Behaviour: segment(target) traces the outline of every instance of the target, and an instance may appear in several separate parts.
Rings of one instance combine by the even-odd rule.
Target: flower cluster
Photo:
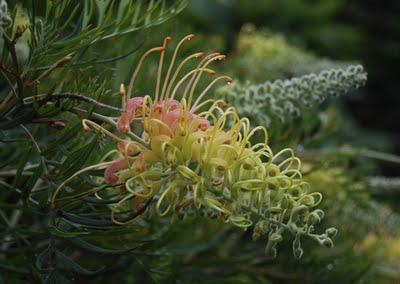
[[[276,256],[276,245],[283,239],[282,234],[287,230],[294,235],[293,250],[296,257],[300,257],[302,253],[300,238],[306,235],[327,246],[333,246],[331,238],[336,234],[336,229],[332,228],[320,235],[314,233],[314,226],[320,222],[324,215],[322,211],[314,208],[322,199],[321,194],[309,191],[309,185],[303,181],[300,169],[301,163],[291,149],[284,149],[274,154],[268,145],[267,130],[262,126],[251,129],[249,119],[239,117],[234,107],[230,107],[222,100],[204,99],[210,88],[219,81],[232,82],[229,76],[217,76],[205,89],[198,93],[196,88],[204,73],[214,75],[214,71],[208,67],[213,61],[222,60],[226,57],[217,53],[206,54],[196,53],[185,58],[173,72],[178,51],[183,43],[192,39],[194,35],[188,35],[179,42],[173,54],[164,78],[162,70],[166,47],[172,38],[167,37],[162,46],[150,49],[141,58],[133,74],[127,92],[122,84],[120,91],[124,111],[115,123],[120,135],[113,134],[92,120],[83,120],[84,130],[96,129],[108,135],[117,141],[116,159],[86,168],[89,169],[105,167],[104,182],[118,187],[122,195],[115,204],[111,206],[111,217],[114,222],[123,225],[136,220],[123,218],[127,212],[141,208],[146,204],[153,204],[153,209],[161,216],[170,214],[174,217],[189,209],[212,211],[217,218],[241,228],[246,229],[254,225],[253,238],[268,236],[267,253],[272,256]],[[154,96],[131,97],[136,78],[145,58],[153,52],[161,52]],[[177,80],[180,73],[188,61],[196,58],[202,58],[197,66]],[[53,198],[53,207],[59,190],[65,183],[58,188]],[[106,195],[95,194],[99,198],[105,199]],[[256,136],[259,143],[252,144]],[[184,83],[186,88],[179,91]]]

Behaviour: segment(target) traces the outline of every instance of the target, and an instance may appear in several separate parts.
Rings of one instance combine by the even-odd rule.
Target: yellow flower
[[[251,129],[249,119],[239,117],[234,107],[230,107],[222,100],[204,99],[210,88],[220,80],[229,83],[233,80],[227,76],[216,77],[205,89],[199,92],[197,86],[204,73],[214,75],[215,71],[208,67],[213,61],[226,59],[224,55],[215,52],[205,56],[202,52],[195,53],[187,57],[174,69],[179,48],[185,42],[193,39],[194,35],[188,35],[181,40],[175,49],[163,80],[161,79],[166,46],[171,40],[170,36],[165,39],[162,46],[153,48],[144,54],[133,74],[126,93],[123,84],[120,91],[124,110],[116,125],[121,135],[113,134],[91,120],[83,120],[84,129],[88,130],[94,128],[110,136],[118,142],[118,148],[114,151],[120,155],[115,161],[99,163],[97,167],[105,167],[105,182],[111,184],[123,184],[125,188],[120,201],[111,208],[113,222],[123,225],[132,222],[136,219],[122,220],[116,216],[123,216],[127,209],[134,210],[131,200],[135,198],[145,201],[153,201],[155,210],[161,217],[170,213],[174,216],[193,208],[218,212],[221,219],[234,225],[246,229],[256,221],[254,238],[268,233],[267,253],[276,255],[275,245],[281,241],[283,231],[289,230],[296,236],[293,247],[296,256],[301,257],[300,236],[307,235],[321,243],[329,246],[333,243],[329,238],[336,233],[332,230],[321,235],[313,234],[314,225],[323,218],[322,210],[311,210],[322,200],[320,193],[308,193],[308,184],[302,181],[300,169],[301,163],[291,149],[284,149],[274,155],[268,144],[267,130],[261,126]],[[161,52],[154,96],[148,96],[131,98],[134,83],[145,58],[153,52]],[[178,80],[180,74],[187,62],[197,58],[202,58],[197,67],[189,71]],[[140,129],[130,129],[133,120],[141,125]],[[53,208],[59,192],[65,181],[57,190],[53,197]],[[260,143],[252,144],[252,138],[257,134],[258,139],[263,138]],[[179,89],[185,84],[185,89]],[[96,165],[87,168],[93,169]]]

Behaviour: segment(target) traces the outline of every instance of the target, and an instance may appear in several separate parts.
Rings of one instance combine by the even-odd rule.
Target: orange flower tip
[[[208,125],[204,124],[200,124],[198,127],[198,129],[202,131],[206,131],[208,129]]]
[[[120,87],[119,93],[120,97],[124,97],[126,93],[125,89],[124,84],[121,84]]]
[[[84,127],[83,125],[83,131],[85,132],[89,132],[90,130],[90,128],[89,127],[85,125]]]
[[[160,47],[157,49],[161,52],[163,52],[167,49],[164,47]]]
[[[214,71],[207,73],[212,77],[216,75],[216,72]]]
[[[54,202],[52,202],[50,207],[51,207],[52,210],[56,209],[56,203]]]
[[[215,58],[220,61],[224,61],[226,59],[226,55],[220,55]]]
[[[204,58],[205,54],[204,52],[199,52],[198,54],[197,52],[196,58],[200,58],[200,59]]]
[[[167,44],[172,41],[172,37],[171,36],[167,36],[164,40],[165,44]]]
[[[190,41],[191,40],[196,37],[195,36],[194,34],[189,34],[186,38],[186,40]]]

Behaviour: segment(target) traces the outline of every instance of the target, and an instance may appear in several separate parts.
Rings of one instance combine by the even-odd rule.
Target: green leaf
[[[53,270],[53,272],[52,270],[48,276],[47,274],[47,278],[46,278],[44,283],[47,284],[51,284],[55,283],[60,284],[70,284],[71,282],[60,273],[61,272],[57,270]]]
[[[34,110],[30,109],[25,109],[27,110],[24,110],[13,118],[12,120],[7,120],[0,117],[1,118],[0,123],[0,129],[5,130],[15,128],[22,124],[29,122],[35,117],[36,113]]]
[[[37,269],[42,270],[48,269],[53,264],[55,264],[57,268],[61,270],[73,272],[81,275],[90,276],[96,275],[104,271],[104,267],[98,270],[94,271],[89,270],[84,268],[79,264],[68,257],[65,254],[58,250],[53,251],[47,248],[42,252],[40,253],[36,260],[36,265]],[[54,259],[51,264],[50,261],[51,257],[55,258]]]
[[[1,264],[0,262],[0,268],[11,271],[16,272],[22,274],[28,274],[30,273],[28,269],[7,264],[8,265],[4,264]]]
[[[84,249],[91,252],[103,254],[112,255],[116,255],[125,254],[131,252],[136,249],[138,248],[136,247],[120,250],[103,248],[92,244],[85,241],[80,238],[73,238],[69,241],[80,248]]]
[[[97,204],[114,204],[118,203],[121,199],[112,200],[100,199],[93,197],[84,197],[81,199],[88,203]]]
[[[91,233],[88,231],[82,231],[78,232],[76,231],[70,232],[66,232],[61,230],[55,226],[51,226],[50,228],[50,232],[55,235],[62,238],[74,238],[78,236],[85,235],[87,235]]]
[[[97,6],[98,18],[98,24],[99,26],[103,25],[104,20],[107,9],[111,2],[111,0],[94,0],[94,4]],[[111,7],[110,7],[111,9],[113,8]]]
[[[26,165],[29,161],[29,157],[32,151],[33,147],[34,146],[26,145],[25,149],[24,147],[20,155],[20,159],[14,180],[13,185],[13,190],[14,190],[20,185],[21,177],[23,171]]]
[[[57,267],[62,270],[71,271],[81,275],[90,276],[98,275],[98,274],[102,273],[105,269],[105,267],[100,268],[99,270],[93,271],[84,268],[79,264],[59,251],[56,251]]]
[[[117,225],[110,220],[91,219],[74,214],[65,212],[63,211],[59,211],[58,213],[60,217],[64,218],[64,219],[76,224],[79,225],[90,228],[96,228],[100,229],[102,228],[117,227]]]
[[[82,131],[82,126],[80,122],[72,126],[72,127],[67,125],[59,134],[55,140],[55,141],[49,143],[45,149],[43,150],[43,154],[46,155],[51,155],[55,153],[60,146],[72,140],[76,139],[77,134],[81,131]]]
[[[59,176],[66,177],[68,177],[72,175],[77,171],[83,167],[88,159],[90,158],[93,151],[95,150],[98,143],[95,138],[92,141],[85,145],[77,149],[69,155],[65,161],[64,161],[63,165],[59,174]]]
[[[27,197],[29,196],[33,188],[38,181],[41,176],[43,172],[43,167],[41,163],[34,171],[32,177],[31,175],[25,183],[25,184],[21,186],[21,190],[24,196]]]

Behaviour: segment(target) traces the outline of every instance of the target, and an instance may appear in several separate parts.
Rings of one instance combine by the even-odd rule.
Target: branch
[[[107,109],[120,112],[124,112],[124,110],[119,108],[107,105],[89,97],[87,97],[83,95],[71,93],[58,93],[60,94],[42,95],[31,97],[24,99],[25,105],[28,105],[35,101],[40,102],[57,101],[63,99],[74,99],[84,101],[98,107]]]

